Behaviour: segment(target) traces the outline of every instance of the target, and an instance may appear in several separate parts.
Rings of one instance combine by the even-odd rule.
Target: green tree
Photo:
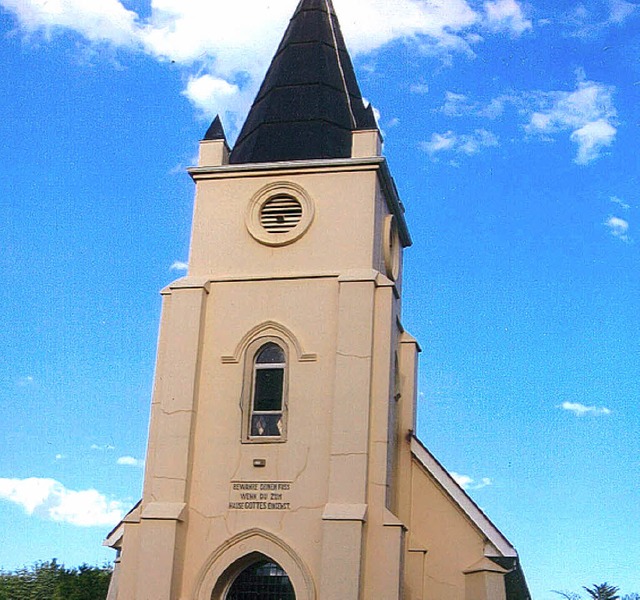
[[[77,569],[72,571],[62,584],[57,588],[52,600],[102,600],[106,598],[111,576],[111,569],[93,567],[83,564]]]
[[[52,561],[39,563],[12,572],[0,571],[0,600],[105,600],[111,576],[111,567],[93,567],[85,564],[77,568],[67,569],[54,559]]]
[[[610,585],[606,582],[599,585],[595,584],[590,588],[583,586],[585,590],[593,600],[619,600],[620,598],[617,594],[619,588]]]

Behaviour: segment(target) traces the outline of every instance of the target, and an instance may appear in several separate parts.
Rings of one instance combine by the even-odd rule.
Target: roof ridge
[[[335,48],[336,58],[342,79],[344,90],[346,96],[353,127],[355,129],[357,125],[351,101],[351,95],[348,89],[346,80],[338,46],[338,42],[336,36],[334,20],[331,15],[330,8],[330,0],[324,0],[329,16],[329,22]]]

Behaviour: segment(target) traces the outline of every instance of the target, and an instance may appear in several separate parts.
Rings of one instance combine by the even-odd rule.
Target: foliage
[[[54,560],[37,563],[30,567],[25,567],[12,572],[0,571],[0,600],[105,600],[112,572],[110,567],[94,567],[84,564],[77,568],[68,569]]]
[[[619,588],[610,585],[606,582],[600,585],[595,584],[590,588],[585,586],[584,588],[593,600],[618,600],[621,598],[617,594]]]
[[[640,593],[632,593],[621,596],[616,595],[620,589],[607,583],[606,581],[602,584],[593,584],[591,588],[584,586],[582,587],[588,594],[590,600],[640,600]],[[580,594],[574,592],[551,590],[556,594],[568,600],[582,600]]]
[[[579,594],[573,592],[563,591],[552,590],[552,592],[557,594],[561,596],[567,600],[581,600],[581,598]]]

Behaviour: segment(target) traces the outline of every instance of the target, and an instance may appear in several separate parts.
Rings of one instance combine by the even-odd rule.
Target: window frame
[[[257,554],[252,562],[246,561],[247,564],[238,569],[228,580],[228,582],[224,591],[224,599],[228,600],[231,596],[234,586],[239,583],[240,578],[244,575],[251,569],[255,569],[258,565],[263,566],[270,565],[281,572],[282,575],[278,574],[277,577],[286,577],[286,580],[290,589],[288,595],[293,597],[292,600],[295,600],[295,591],[290,577],[284,568],[278,563],[269,557]]]
[[[254,549],[248,553],[240,556],[226,567],[216,580],[210,593],[200,592],[198,598],[202,600],[227,600],[235,582],[245,571],[257,563],[267,561],[273,563],[285,573],[291,586],[295,600],[299,599],[291,572],[282,566],[282,562],[273,558],[271,554],[259,549]],[[304,594],[305,600],[311,600],[315,599],[315,595]],[[295,563],[289,567],[295,572]],[[292,557],[284,557],[288,559]]]
[[[256,339],[248,345],[245,355],[242,407],[243,416],[242,421],[242,431],[241,442],[246,443],[286,443],[288,430],[287,424],[288,418],[289,374],[290,355],[288,345],[281,338],[273,336],[265,336]],[[258,411],[254,410],[256,387],[256,371],[267,369],[272,365],[276,368],[282,368],[283,372],[282,391],[282,402],[280,411]],[[276,414],[281,413],[282,431],[278,436],[263,435],[251,435],[253,418],[255,413],[262,414]],[[284,356],[284,363],[265,363],[261,367],[256,361],[263,348],[271,343],[279,347]]]
[[[245,223],[247,230],[256,241],[267,246],[284,246],[295,242],[307,232],[315,217],[315,205],[313,200],[306,190],[296,183],[288,181],[278,181],[269,184],[258,190],[250,200],[246,210]],[[301,217],[295,226],[287,232],[273,233],[264,228],[261,219],[261,211],[268,202],[280,196],[287,196],[292,198],[300,204],[302,211]]]

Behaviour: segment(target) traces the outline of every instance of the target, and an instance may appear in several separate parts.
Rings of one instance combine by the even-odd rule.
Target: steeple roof
[[[331,0],[301,0],[288,26],[230,156],[230,163],[253,163],[322,158],[346,158],[351,156],[352,131],[362,129],[376,129],[376,125],[371,107],[365,107]]]
[[[225,133],[219,115],[216,115],[213,121],[205,134],[203,140],[226,140]]]

